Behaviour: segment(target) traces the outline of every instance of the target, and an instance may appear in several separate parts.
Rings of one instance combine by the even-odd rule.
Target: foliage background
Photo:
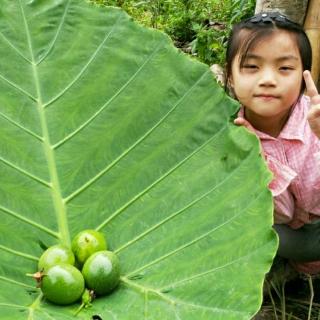
[[[93,2],[104,5],[121,7],[138,22],[145,26],[155,28],[163,31],[171,37],[177,47],[201,61],[209,65],[214,64],[224,65],[224,58],[227,39],[231,28],[234,23],[252,15],[255,8],[256,0],[141,0],[90,0]]]

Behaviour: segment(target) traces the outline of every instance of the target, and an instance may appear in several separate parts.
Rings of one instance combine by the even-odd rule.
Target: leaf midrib
[[[31,61],[32,69],[32,74],[35,86],[37,98],[36,101],[37,109],[39,117],[43,139],[43,147],[48,166],[50,181],[51,192],[58,225],[60,242],[65,245],[70,246],[70,238],[68,226],[65,202],[63,200],[58,176],[56,163],[53,149],[51,145],[47,122],[44,109],[44,104],[43,104],[37,67],[37,63],[35,59],[29,28],[21,0],[19,0],[19,3],[24,24]]]

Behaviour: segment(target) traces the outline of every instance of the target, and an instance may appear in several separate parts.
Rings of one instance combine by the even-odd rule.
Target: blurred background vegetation
[[[138,22],[145,26],[162,30],[170,36],[176,47],[191,55],[200,61],[210,65],[215,64],[224,65],[224,56],[228,35],[233,24],[244,18],[251,16],[254,12],[256,0],[141,0],[90,0],[101,5],[121,7]]]

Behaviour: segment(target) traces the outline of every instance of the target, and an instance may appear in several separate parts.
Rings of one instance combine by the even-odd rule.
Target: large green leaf
[[[82,229],[94,228],[105,233],[111,249],[117,252],[121,262],[122,274],[120,287],[110,296],[95,300],[93,307],[80,313],[78,318],[87,319],[96,314],[105,319],[183,319],[249,319],[260,307],[263,278],[270,266],[277,244],[276,237],[272,230],[272,197],[266,186],[271,178],[260,156],[258,140],[243,128],[235,127],[230,119],[239,107],[216,84],[207,66],[194,61],[177,51],[165,34],[140,27],[119,9],[98,7],[79,0],[2,0],[0,14],[0,210],[1,214],[0,251],[0,319],[74,319],[72,314],[78,305],[65,307],[55,306],[45,301],[33,282],[24,274],[34,271],[43,248],[59,242],[70,244],[70,238]]]

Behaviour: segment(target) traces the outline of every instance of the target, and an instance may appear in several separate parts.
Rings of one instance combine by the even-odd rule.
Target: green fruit
[[[112,291],[118,285],[120,278],[120,270],[118,257],[114,253],[110,251],[99,251],[90,256],[85,263],[82,270],[86,285],[90,289],[91,289],[98,295],[103,295],[108,293]]]
[[[38,270],[46,270],[50,267],[59,263],[66,263],[72,265],[74,265],[75,261],[75,258],[73,253],[70,249],[65,246],[61,245],[54,245],[45,250],[41,256],[38,263]]]
[[[93,230],[84,230],[77,234],[72,241],[72,250],[74,254],[79,265],[82,266],[89,256],[98,251],[105,250],[107,249],[107,244],[105,238],[103,234],[97,231]]]
[[[57,265],[50,267],[42,276],[40,284],[41,289],[46,299],[56,304],[61,305],[67,305],[72,303],[80,299],[84,290],[84,279],[81,273],[78,269],[73,266],[69,264],[57,264]]]

